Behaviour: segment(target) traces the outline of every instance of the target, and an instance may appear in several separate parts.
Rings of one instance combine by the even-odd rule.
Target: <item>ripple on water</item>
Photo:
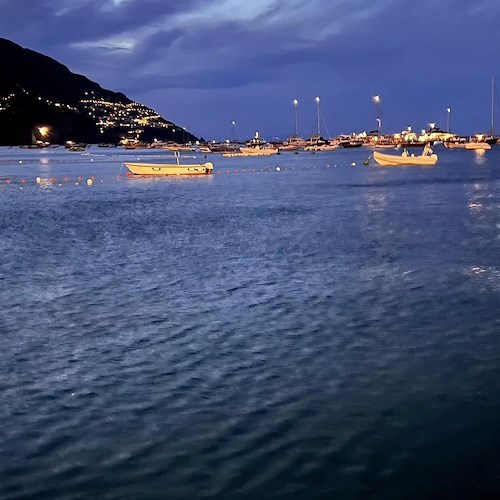
[[[84,174],[98,167],[105,182],[91,190],[76,186],[53,189],[3,190],[0,195],[0,328],[3,342],[0,357],[0,413],[2,420],[0,491],[1,498],[167,498],[225,497],[422,498],[441,492],[460,498],[500,492],[496,454],[500,441],[497,421],[499,378],[498,173],[491,166],[499,152],[493,149],[479,168],[464,156],[443,151],[441,168],[392,170],[340,167],[360,160],[361,152],[337,151],[336,168],[321,168],[332,157],[283,154],[280,159],[281,173],[269,172],[268,159],[252,159],[267,173],[215,176],[210,181],[115,181],[117,166],[110,161],[77,164]],[[72,167],[54,152],[43,167],[70,176]],[[220,159],[220,168],[240,168],[235,159]]]

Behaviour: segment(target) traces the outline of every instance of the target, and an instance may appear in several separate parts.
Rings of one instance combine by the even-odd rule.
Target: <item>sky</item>
[[[491,77],[500,77],[500,0],[115,0],[0,0],[0,36],[51,57],[108,89],[125,93],[128,97],[154,109],[167,119],[205,139],[250,138],[257,132],[266,139],[285,138],[297,131],[305,137],[317,132],[318,110],[321,135],[326,136],[376,129],[378,112],[382,122],[382,132],[398,132],[410,126],[416,131],[428,128],[430,123],[461,134],[489,131],[491,123]],[[495,113],[499,118],[495,132],[500,133],[500,110],[495,97]],[[378,109],[373,99],[375,95],[381,96]]]

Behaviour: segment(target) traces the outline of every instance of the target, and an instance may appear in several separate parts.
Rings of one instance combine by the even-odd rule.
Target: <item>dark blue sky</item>
[[[500,44],[500,0],[228,0],[0,0],[0,35],[22,45],[50,56],[109,89],[123,92],[133,99],[152,107],[168,119],[207,139],[229,138],[233,119],[236,136],[246,138],[258,131],[265,138],[289,136],[295,129],[295,110],[292,99],[298,99],[299,132],[305,136],[316,131],[316,96],[320,97],[322,135],[376,129],[376,108],[371,96],[380,94],[383,131],[394,132],[410,126],[415,130],[426,128],[431,121],[446,129],[447,107],[451,108],[450,119],[451,129],[460,133],[486,131],[490,128],[491,76],[500,77],[498,51]]]

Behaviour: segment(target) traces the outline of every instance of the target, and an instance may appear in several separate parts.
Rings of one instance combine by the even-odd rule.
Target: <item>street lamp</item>
[[[379,95],[375,95],[373,98],[374,103],[375,101],[377,112],[377,119],[376,117],[378,134],[380,137],[381,129],[381,107],[380,105],[381,99]]]
[[[451,108],[449,107],[446,109],[447,113],[447,133],[450,133],[450,118]]]
[[[298,100],[294,98],[293,102],[295,110],[295,136],[297,137],[299,136],[298,127]]]
[[[234,142],[235,132],[235,126],[236,122],[233,120],[231,123],[231,142]]]
[[[320,97],[316,97],[315,99],[317,108],[317,129],[318,139],[320,136]]]

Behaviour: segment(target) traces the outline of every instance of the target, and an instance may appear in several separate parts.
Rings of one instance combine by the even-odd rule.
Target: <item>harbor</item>
[[[0,337],[0,500],[465,500],[500,499],[500,138],[496,59],[486,49],[500,44],[500,7],[494,2],[352,2],[206,1],[172,2],[128,0],[47,0],[36,6],[0,1]]]

